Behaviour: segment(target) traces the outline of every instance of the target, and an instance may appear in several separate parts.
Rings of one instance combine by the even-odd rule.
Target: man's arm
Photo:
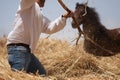
[[[57,32],[61,30],[65,27],[66,23],[66,19],[72,17],[73,16],[73,12],[72,11],[69,13],[64,13],[62,16],[51,22],[50,23],[50,19],[49,21],[45,16],[43,19],[43,33],[46,33],[51,34]]]
[[[29,8],[38,0],[20,0],[20,10],[24,10]]]
[[[53,21],[52,22],[45,17],[44,16],[43,25],[44,23],[42,32],[44,33],[51,34],[57,32],[61,30],[65,27],[66,23],[66,18],[64,18],[60,17]]]

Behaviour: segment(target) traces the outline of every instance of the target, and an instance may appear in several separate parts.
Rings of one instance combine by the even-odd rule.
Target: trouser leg
[[[34,73],[38,72],[38,74],[42,75],[46,75],[46,71],[42,64],[41,63],[36,57],[36,55],[35,57],[32,53],[31,55],[31,59],[27,72],[30,73],[30,72],[36,74]]]
[[[25,49],[24,47],[18,46],[12,46],[14,47],[10,47],[6,48],[8,49],[8,61],[10,65],[12,70],[19,70],[19,71],[23,70],[29,73],[34,73],[35,74],[38,70],[38,74],[42,75],[46,75],[46,72],[43,66],[39,60],[32,54],[28,51],[30,50]]]
[[[12,70],[17,70],[21,71],[22,70],[27,71],[28,66],[30,62],[30,57],[31,57],[29,52],[28,51],[23,48],[25,47],[14,46],[9,48],[8,46],[8,61]]]

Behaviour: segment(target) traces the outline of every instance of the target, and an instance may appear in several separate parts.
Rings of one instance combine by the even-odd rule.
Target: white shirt
[[[17,12],[15,18],[14,24],[14,28],[9,34],[7,38],[7,44],[14,43],[21,43],[28,44],[30,46],[32,54],[35,48],[41,33],[45,33],[50,34],[57,32],[61,30],[65,27],[66,23],[66,18],[58,17],[60,18],[58,18],[54,21],[50,22],[50,20],[49,20],[41,14],[40,8],[38,4],[37,4],[35,0],[20,0],[20,4]]]

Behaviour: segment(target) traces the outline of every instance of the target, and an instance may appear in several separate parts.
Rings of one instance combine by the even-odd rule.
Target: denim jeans
[[[22,70],[27,72],[28,73],[34,73],[34,75],[37,71],[38,73],[38,74],[42,75],[46,75],[46,72],[43,66],[39,60],[31,53],[30,52],[30,51],[23,46],[9,46],[7,47],[8,51],[8,61],[10,65],[12,70],[17,70],[21,71]]]

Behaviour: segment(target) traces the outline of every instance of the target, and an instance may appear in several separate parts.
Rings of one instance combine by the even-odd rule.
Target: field
[[[26,73],[21,71],[19,72],[14,72],[10,70],[10,66],[8,65],[7,56],[7,52],[5,42],[6,44],[6,38],[2,38],[1,40],[0,38],[0,80],[120,80],[120,54],[118,54],[114,56],[107,57],[103,57],[95,56],[85,52],[83,49],[83,41],[81,40],[77,46],[69,43],[70,42],[53,39],[40,39],[38,43],[37,47],[35,51],[35,54],[42,63],[46,69],[47,71],[47,75],[46,77],[38,76],[40,75],[26,74]]]

